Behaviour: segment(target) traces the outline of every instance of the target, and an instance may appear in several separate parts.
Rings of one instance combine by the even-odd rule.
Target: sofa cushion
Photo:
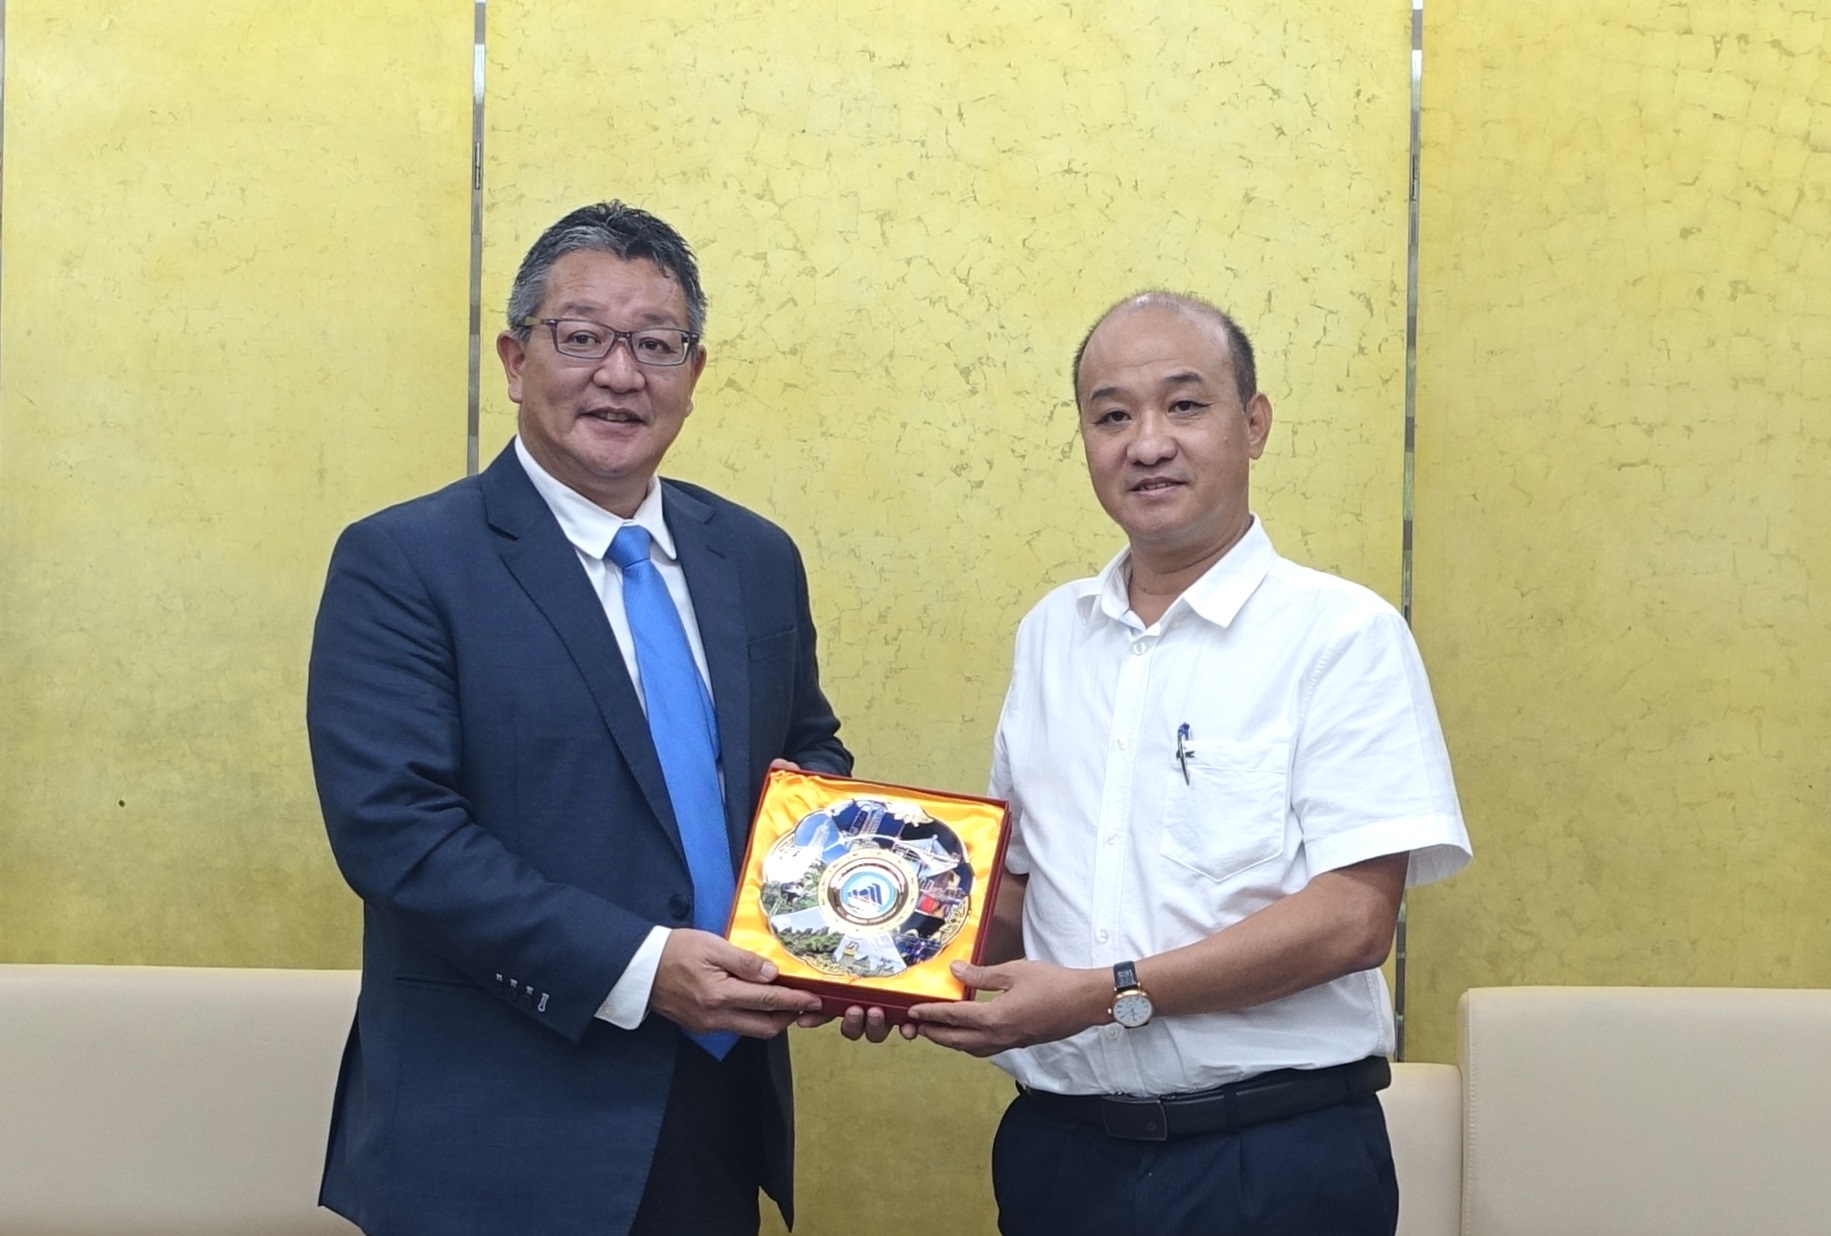
[[[1471,989],[1459,1008],[1465,1092],[1464,1236],[1721,1236],[1733,1232],[1769,1236],[1824,1236],[1831,1224],[1831,991],[1738,989],[1528,987]]]
[[[87,1236],[307,1236],[356,1230],[315,1204],[337,1068],[357,998],[356,972],[0,964],[0,1231],[12,1236],[83,1233]]]

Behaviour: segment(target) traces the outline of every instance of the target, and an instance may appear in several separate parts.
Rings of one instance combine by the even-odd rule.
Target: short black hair
[[[626,261],[646,259],[679,284],[687,300],[687,330],[696,337],[703,336],[707,304],[691,247],[673,227],[650,213],[615,199],[577,208],[546,229],[528,251],[520,265],[507,302],[508,330],[525,342],[531,329],[522,324],[536,313],[544,299],[549,273],[558,259],[568,253],[582,251],[606,252]]]
[[[1244,331],[1230,315],[1209,301],[1196,296],[1159,289],[1151,289],[1134,294],[1110,306],[1086,332],[1074,354],[1071,375],[1077,404],[1079,400],[1078,383],[1083,357],[1094,332],[1109,318],[1122,311],[1153,307],[1169,308],[1212,322],[1221,327],[1228,345],[1229,355],[1242,408],[1246,407],[1258,392],[1255,358],[1251,342]]]

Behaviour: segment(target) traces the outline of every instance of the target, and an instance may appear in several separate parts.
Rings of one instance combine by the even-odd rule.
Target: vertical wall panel
[[[491,0],[484,298],[494,324],[519,255],[543,226],[577,203],[618,195],[670,218],[698,247],[711,300],[709,369],[668,470],[749,503],[788,526],[809,558],[826,678],[865,776],[978,790],[1018,618],[1050,586],[1095,571],[1122,541],[1093,501],[1080,460],[1067,367],[1080,334],[1111,300],[1153,284],[1199,292],[1235,309],[1257,339],[1278,417],[1255,502],[1284,551],[1397,595],[1400,551],[1409,6],[1097,5],[695,2],[638,12],[579,0]],[[990,1229],[985,1150],[1009,1086],[990,1067],[919,1045],[847,1046],[832,1031],[801,1037],[803,1231]],[[884,1174],[879,1150],[911,1129],[945,1130],[918,1171]],[[483,456],[494,455],[513,428],[494,373],[485,380]]]
[[[1479,858],[1466,876],[1413,901],[1413,1042],[1422,1058],[1454,1057],[1453,1001],[1469,985],[1537,982],[1804,985],[1831,984],[1831,836],[1825,754],[1831,743],[1831,488],[1824,479],[1831,439],[1831,55],[1823,7],[1803,0],[1531,5],[1429,0],[1427,46],[1415,621],[1436,683]]]
[[[0,955],[9,960],[351,965],[358,914],[330,861],[310,786],[302,724],[303,671],[312,614],[334,532],[353,517],[463,473],[470,13],[422,0],[388,0],[361,8],[76,0],[8,0],[6,60],[4,335],[0,343],[0,881]]]

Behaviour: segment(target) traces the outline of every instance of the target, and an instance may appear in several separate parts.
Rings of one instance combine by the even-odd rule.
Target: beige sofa
[[[1462,1232],[1467,1236],[1822,1236],[1831,1233],[1831,990],[1531,987],[1472,989],[1460,1005],[1461,1057],[1465,1080]]]
[[[0,1233],[10,1236],[349,1236],[356,1228],[315,1205],[337,1064],[355,1005],[358,975],[350,971],[0,965]]]
[[[1831,991],[1597,988],[1494,988],[1469,991],[1461,1007],[1461,1065],[1399,1064],[1383,1096],[1401,1188],[1401,1236],[1821,1236],[1831,1233]],[[357,992],[355,972],[0,965],[0,1232],[8,1236],[346,1236],[355,1229],[314,1205],[336,1068]]]
[[[1831,991],[1698,988],[1521,987],[1471,989],[1460,1005],[1460,1071],[1448,1066],[1396,1065],[1394,1086],[1384,1095],[1401,1187],[1401,1236],[1825,1236],[1831,1233]]]

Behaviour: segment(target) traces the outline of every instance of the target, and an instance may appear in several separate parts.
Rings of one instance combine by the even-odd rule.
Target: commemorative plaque
[[[882,1007],[893,1023],[915,1003],[971,998],[972,991],[950,973],[953,961],[980,962],[1007,836],[1006,808],[1002,801],[780,769],[769,775],[759,804],[727,934],[731,942],[775,962],[783,984],[819,993],[825,1013],[838,1014],[851,1005]]]

